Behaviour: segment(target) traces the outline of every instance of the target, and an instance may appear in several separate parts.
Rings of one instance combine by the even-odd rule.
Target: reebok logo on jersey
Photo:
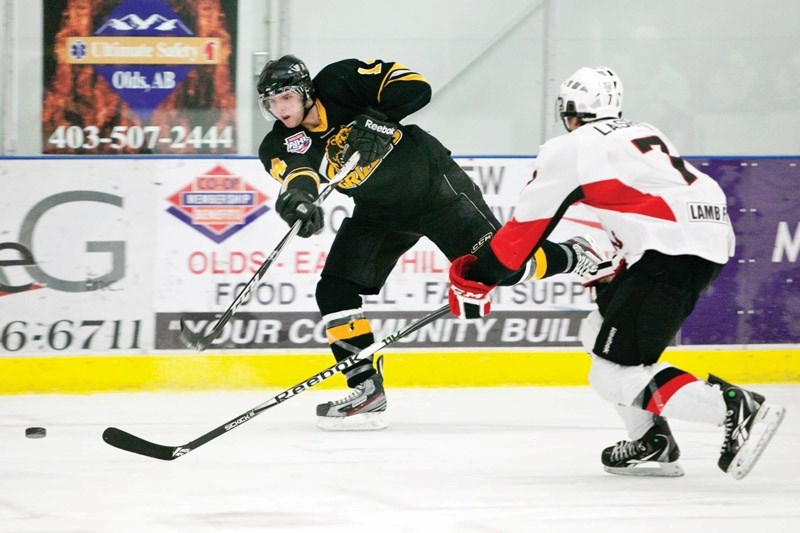
[[[724,204],[712,204],[706,203],[692,202],[687,204],[688,214],[688,218],[690,222],[704,222],[727,223],[728,219],[727,206]]]
[[[387,126],[374,123],[371,119],[367,119],[365,123],[365,127],[371,130],[385,135],[390,136],[394,135],[395,129]]]

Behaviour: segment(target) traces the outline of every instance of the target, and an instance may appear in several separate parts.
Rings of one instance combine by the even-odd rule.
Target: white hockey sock
[[[628,435],[631,440],[637,440],[643,437],[646,432],[654,425],[653,421],[654,415],[648,411],[646,411],[637,406],[625,406],[617,404],[615,407],[619,415],[625,424]]]
[[[718,386],[713,386],[702,380],[697,380],[683,386],[672,395],[664,406],[661,415],[667,418],[673,418],[695,422],[708,423],[719,426],[724,423],[726,411],[726,405]]]

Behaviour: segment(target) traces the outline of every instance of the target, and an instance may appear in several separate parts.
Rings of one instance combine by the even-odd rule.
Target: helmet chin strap
[[[304,101],[304,111],[303,120],[305,120],[310,112],[315,106],[315,100],[312,98],[306,98]],[[305,106],[306,102],[307,101],[311,101],[311,105],[307,107]]]
[[[586,123],[578,117],[570,116],[562,116],[562,123],[568,133],[569,133],[575,130],[579,127]],[[572,128],[569,127],[570,122],[573,118],[577,119],[578,123]]]

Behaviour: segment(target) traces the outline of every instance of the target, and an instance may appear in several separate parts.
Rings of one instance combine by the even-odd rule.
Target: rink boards
[[[47,357],[0,358],[0,390],[4,394],[66,392],[79,393],[122,391],[178,391],[232,389],[289,389],[333,364],[332,357],[326,354],[276,354],[264,355],[242,354],[162,355]],[[385,349],[385,383],[390,387],[473,387],[496,386],[576,386],[588,384],[589,357],[584,352],[560,351],[548,352],[536,351],[498,352],[488,351],[420,352]],[[715,350],[669,349],[662,359],[704,378],[711,372],[738,383],[800,383],[800,351],[794,347],[756,350],[734,349]],[[317,388],[344,388],[344,380],[338,375],[319,384]]]
[[[0,243],[0,393],[289,387],[330,365],[325,332],[314,302],[315,285],[336,230],[352,209],[352,202],[336,193],[325,202],[326,225],[320,236],[293,240],[209,350],[200,354],[181,345],[177,321],[182,317],[193,331],[206,331],[231,302],[288,229],[273,210],[278,187],[254,158],[236,157],[152,158],[0,158],[5,194]],[[736,254],[685,325],[666,358],[702,375],[709,370],[739,381],[778,382],[799,381],[800,296],[797,260],[800,250],[800,199],[791,192],[800,178],[796,158],[689,158],[696,166],[717,179],[729,195],[730,216],[737,234]],[[491,317],[470,323],[444,318],[387,349],[387,383],[396,386],[585,385],[588,362],[576,335],[582,320],[593,307],[590,294],[573,275],[497,290]],[[443,304],[446,295],[448,261],[425,239],[402,257],[381,294],[367,298],[364,305],[378,339],[391,334]],[[535,162],[532,158],[458,158],[459,163],[478,185],[501,223],[510,219],[519,190],[528,180]],[[584,206],[572,206],[552,237],[553,241],[588,233],[612,249],[596,218]],[[339,378],[323,382],[320,387],[343,386]]]

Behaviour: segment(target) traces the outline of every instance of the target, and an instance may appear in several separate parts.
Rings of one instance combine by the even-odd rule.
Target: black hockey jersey
[[[363,61],[348,59],[325,66],[313,80],[317,110],[322,122],[313,131],[300,126],[289,130],[278,120],[259,146],[259,157],[268,173],[286,188],[292,183],[306,187],[313,181],[313,188],[329,181],[342,166],[341,153],[350,124],[356,116],[372,108],[386,115],[389,120],[398,122],[430,102],[431,89],[424,77],[397,63],[378,60]],[[386,157],[376,162],[363,161],[337,185],[337,190],[353,198],[357,206],[392,209],[393,217],[418,212],[424,205],[427,194],[452,162],[447,149],[435,138],[415,125],[401,125],[393,140],[393,145]]]

